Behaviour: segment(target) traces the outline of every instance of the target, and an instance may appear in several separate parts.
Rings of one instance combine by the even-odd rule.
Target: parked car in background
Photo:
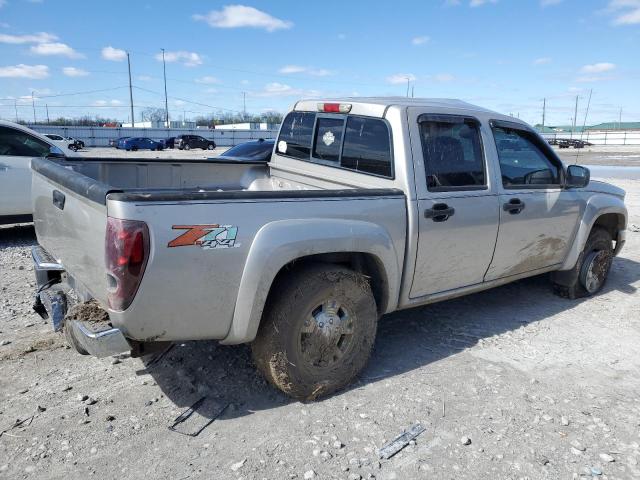
[[[551,138],[547,140],[549,144],[550,145],[554,146],[558,145],[558,139],[556,138]]]
[[[24,126],[11,122],[0,120],[0,224],[24,222],[30,222],[32,218],[31,190],[32,176],[30,168],[30,161],[35,158],[58,156],[63,157],[74,155],[68,148]]]
[[[65,331],[78,351],[103,357],[131,350],[138,356],[154,347],[150,343],[210,339],[226,344],[252,342],[253,361],[271,383],[296,399],[313,400],[347,386],[368,362],[380,315],[469,294],[550,271],[555,293],[572,298],[596,294],[604,286],[613,258],[625,244],[627,220],[623,189],[590,179],[589,169],[576,165],[565,166],[550,146],[525,122],[459,101],[393,97],[298,101],[284,119],[269,163],[160,159],[136,160],[136,176],[128,164],[108,159],[69,162],[41,159],[32,161],[34,218],[38,244],[33,254],[40,314],[50,305],[48,312],[56,329]],[[51,203],[57,192],[68,200],[64,212]],[[65,310],[76,297],[84,304],[65,317]],[[514,313],[522,305],[521,299],[514,299]],[[56,259],[39,263],[38,257]]]
[[[558,139],[558,143],[557,144],[560,149],[570,148],[571,144],[571,142],[567,139]]]
[[[146,137],[132,137],[128,138],[122,142],[123,148],[128,151],[135,151],[145,149],[151,150],[155,150],[159,151],[164,149],[163,143],[156,141]]]
[[[123,148],[119,145],[121,145],[121,142],[131,137],[118,137],[120,138],[110,139],[109,141],[109,145],[110,147],[119,148]]]
[[[73,138],[74,137],[64,137],[69,141],[75,143],[78,149],[83,149],[85,146],[85,142],[81,140]]]
[[[164,149],[165,148],[173,149],[175,145],[175,137],[168,137],[162,141],[164,145]]]
[[[77,143],[73,139],[67,138],[57,134],[44,134],[44,136],[59,146],[63,146],[69,149],[69,150],[76,151],[80,148]]]
[[[181,135],[176,137],[175,142],[175,147],[181,150],[189,150],[194,148],[198,148],[212,150],[216,148],[216,144],[213,140],[209,140],[201,136],[197,135]]]
[[[275,142],[274,140],[258,139],[260,140],[250,141],[234,146],[217,157],[221,159],[235,161],[250,161],[267,162],[270,160],[273,150]]]

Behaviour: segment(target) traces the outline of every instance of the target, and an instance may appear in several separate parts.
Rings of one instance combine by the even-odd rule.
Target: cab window
[[[557,161],[548,154],[545,147],[534,133],[524,130],[499,126],[492,127],[498,155],[503,186],[507,188],[516,188],[520,187],[533,188],[543,188],[551,186],[559,186],[561,182],[561,168]]]
[[[427,186],[430,191],[465,190],[483,189],[487,188],[484,158],[478,122],[475,119],[441,115],[433,118],[426,116],[419,120],[426,175]]]

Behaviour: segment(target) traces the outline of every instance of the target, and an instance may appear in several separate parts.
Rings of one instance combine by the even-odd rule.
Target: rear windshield
[[[305,112],[290,112],[285,119],[278,140],[276,150],[278,154],[307,161],[389,178],[393,177],[391,145],[389,128],[384,120],[370,117],[320,114]]]
[[[273,142],[252,142],[238,145],[231,148],[223,153],[222,156],[231,157],[259,158],[260,159],[264,158],[270,154],[273,148]]]

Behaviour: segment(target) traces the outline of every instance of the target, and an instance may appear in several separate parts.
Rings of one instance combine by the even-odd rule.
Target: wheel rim
[[[306,317],[300,335],[300,348],[303,359],[310,366],[318,368],[333,367],[350,350],[353,344],[354,330],[354,317],[349,309],[334,299],[328,299],[313,309]]]
[[[593,293],[599,290],[605,282],[607,274],[611,264],[612,258],[611,253],[605,250],[592,251],[586,258],[581,270],[580,279],[583,286],[588,293]]]

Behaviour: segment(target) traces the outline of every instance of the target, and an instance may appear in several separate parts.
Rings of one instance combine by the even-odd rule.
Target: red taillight
[[[317,105],[318,111],[328,113],[349,113],[351,109],[352,105],[351,104],[331,103],[318,103]]]
[[[146,265],[149,253],[149,233],[147,225],[143,221],[125,220],[108,217],[107,224],[105,246],[105,262],[107,271],[108,289],[108,302],[111,309],[121,311],[126,309],[131,303],[139,287]]]

